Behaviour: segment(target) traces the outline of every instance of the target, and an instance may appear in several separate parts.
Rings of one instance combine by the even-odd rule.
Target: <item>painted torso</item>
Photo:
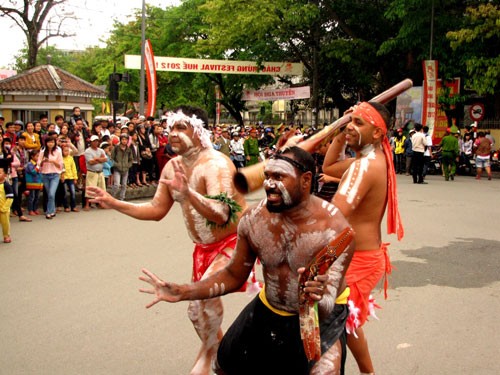
[[[354,161],[349,168],[344,174],[340,183],[339,188],[334,198],[334,203],[338,205],[346,215],[355,232],[356,250],[373,250],[379,248],[381,241],[381,222],[385,211],[387,200],[387,168],[384,154],[380,148],[374,148],[371,144],[370,147],[359,153]]]
[[[265,200],[245,214],[240,221],[239,235],[247,240],[251,250],[258,256],[262,263],[267,298],[273,307],[282,310],[295,313],[298,311],[298,268],[307,266],[315,254],[322,249],[337,236],[339,232],[347,226],[347,222],[339,210],[329,203],[312,195],[308,204],[303,205],[293,213],[270,213],[266,208]]]
[[[235,172],[234,164],[223,154],[208,147],[195,155],[183,156],[178,156],[181,160],[186,172],[186,176],[190,187],[201,195],[217,195],[224,192],[241,205],[243,210],[247,207],[243,196],[236,191],[233,182],[233,176]],[[202,216],[199,212],[195,210],[188,200],[180,201],[178,193],[169,189],[172,198],[178,202],[181,206],[186,227],[190,237],[194,242],[207,244],[219,241],[236,232],[237,227],[237,223],[230,223],[225,228],[217,227],[213,228],[207,225],[206,218]],[[172,164],[169,162],[164,169],[167,179],[172,179],[174,175]]]

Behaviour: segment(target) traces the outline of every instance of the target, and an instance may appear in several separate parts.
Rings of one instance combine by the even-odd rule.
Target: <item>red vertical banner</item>
[[[154,60],[154,56],[150,40],[149,39],[145,41],[145,56],[144,56],[148,88],[148,104],[145,115],[148,116],[154,116],[154,114],[156,107],[157,86],[156,69]]]
[[[221,94],[220,89],[218,85],[216,85],[215,88],[216,106],[216,125],[219,125],[220,123],[221,103],[220,105]]]
[[[436,119],[434,125],[434,130],[432,136],[433,144],[438,144],[444,136],[448,127],[448,122],[446,114],[443,110],[438,107],[436,114]],[[450,97],[460,94],[460,78],[456,78],[452,81],[445,81],[444,85],[449,88],[449,93]],[[442,80],[438,80],[437,85],[438,98],[441,94],[443,83]]]
[[[422,123],[429,127],[429,134],[432,135],[433,133],[437,115],[437,101],[438,79],[438,61],[434,60],[424,60],[423,65],[424,78],[423,95]]]

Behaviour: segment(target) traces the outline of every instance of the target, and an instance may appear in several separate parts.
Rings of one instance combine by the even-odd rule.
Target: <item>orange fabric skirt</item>
[[[374,317],[374,307],[378,307],[371,296],[371,292],[376,286],[382,277],[384,277],[384,295],[387,299],[387,294],[388,282],[387,275],[391,273],[392,267],[387,251],[388,244],[382,243],[380,249],[372,250],[355,251],[352,259],[346,274],[346,281],[351,290],[349,297],[349,304],[351,311],[354,315],[349,330],[352,331],[356,328],[363,326],[370,315]]]

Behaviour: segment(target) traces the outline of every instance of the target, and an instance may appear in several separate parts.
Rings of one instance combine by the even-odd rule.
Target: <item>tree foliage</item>
[[[489,2],[475,7],[468,7],[466,10],[462,28],[456,31],[451,31],[446,34],[456,55],[460,57],[460,61],[464,63],[467,69],[466,80],[466,86],[471,89],[476,91],[480,94],[493,94],[498,92],[500,81],[500,58],[499,54],[500,48],[500,6]]]
[[[405,78],[411,78],[417,86],[423,79],[422,60],[431,58],[439,61],[439,75],[445,80],[461,77],[467,86],[481,94],[497,94],[500,63],[498,55],[500,30],[498,5],[488,0],[340,0],[332,1],[310,0],[244,0],[185,0],[178,5],[163,9],[147,6],[146,37],[150,39],[156,56],[164,56],[209,59],[248,60],[259,64],[265,61],[287,61],[304,63],[304,77],[239,75],[180,73],[158,71],[158,103],[164,109],[187,103],[204,107],[211,115],[215,113],[215,87],[219,86],[222,93],[221,102],[236,121],[242,123],[241,113],[246,109],[241,97],[245,88],[258,88],[268,85],[311,85],[312,95],[307,107],[315,109],[338,107],[341,112],[359,100],[367,100]],[[65,55],[49,49],[40,55],[52,54],[53,62],[96,85],[107,85],[108,75],[115,69],[124,73],[124,54],[140,55],[141,15],[139,10],[133,20],[126,23],[115,22],[105,48],[91,47],[80,53]],[[137,102],[139,97],[139,70],[132,70],[130,83],[120,83],[120,101]],[[51,3],[64,2],[45,0],[34,3]],[[42,55],[37,63],[46,63]]]

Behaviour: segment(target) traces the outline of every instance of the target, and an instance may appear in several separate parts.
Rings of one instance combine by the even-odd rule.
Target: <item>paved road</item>
[[[187,303],[162,304],[149,310],[144,308],[150,297],[138,293],[140,268],[146,266],[166,279],[184,282],[189,280],[192,246],[186,234],[179,210],[176,206],[172,213],[160,222],[140,222],[107,210],[61,214],[51,221],[39,217],[32,223],[12,222],[13,243],[0,245],[0,374],[14,375],[23,374],[104,374],[188,374],[199,346],[199,341],[186,315]],[[392,236],[387,238],[395,270],[390,280],[389,300],[384,301],[379,290],[376,295],[383,309],[378,311],[379,321],[370,321],[366,326],[378,375],[477,374],[499,374],[500,338],[497,314],[500,310],[500,234],[498,229],[500,213],[500,180],[478,181],[468,177],[459,177],[453,182],[446,182],[437,176],[428,176],[429,185],[413,185],[409,177],[399,176],[400,205],[406,231],[405,239],[400,243]],[[226,309],[225,328],[251,297],[243,293],[224,297]],[[348,357],[347,374],[358,374],[353,359]],[[261,191],[249,195],[250,202],[255,202],[263,196]]]

